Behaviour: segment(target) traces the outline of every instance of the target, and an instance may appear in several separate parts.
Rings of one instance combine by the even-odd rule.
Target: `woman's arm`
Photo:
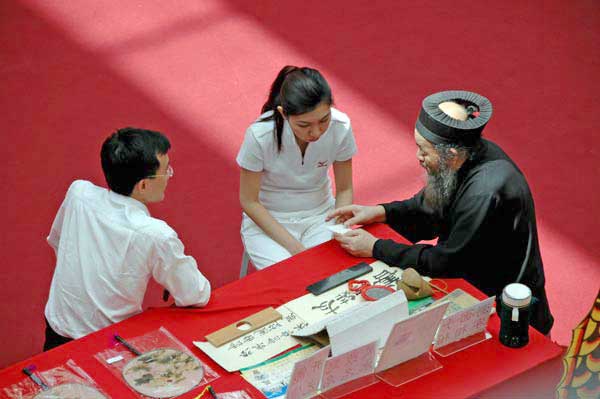
[[[259,201],[260,184],[261,180],[262,172],[254,172],[240,167],[240,188],[239,197],[241,206],[244,212],[271,238],[286,249],[293,255],[303,251],[306,248],[297,240],[278,222],[273,217],[269,212]]]
[[[335,180],[336,190],[335,209],[348,205],[352,205],[353,200],[352,165],[352,159],[344,161],[337,161],[333,163],[333,168]]]

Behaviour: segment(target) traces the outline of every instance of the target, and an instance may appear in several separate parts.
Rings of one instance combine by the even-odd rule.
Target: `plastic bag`
[[[125,343],[114,342],[113,347],[96,354],[96,358],[135,393],[142,398],[165,398],[176,397],[208,383],[219,377],[217,373],[201,361],[168,331],[163,326],[159,329],[137,337],[122,337],[132,349],[128,349]],[[141,355],[134,354],[131,350],[138,351]]]
[[[61,399],[65,398],[76,399],[110,399],[110,396],[105,393],[99,388],[91,377],[72,360],[68,360],[65,364],[54,368],[42,371],[35,370],[33,366],[29,368],[35,378],[40,384],[33,381],[32,378],[24,376],[23,380],[11,386],[4,388],[0,391],[0,398],[5,399]]]

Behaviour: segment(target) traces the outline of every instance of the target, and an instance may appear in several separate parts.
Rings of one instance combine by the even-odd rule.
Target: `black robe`
[[[501,297],[502,289],[509,283],[516,282],[526,257],[526,265],[520,282],[527,285],[535,298],[531,314],[530,324],[542,333],[547,334],[553,325],[553,318],[550,312],[544,286],[545,280],[538,239],[533,198],[524,176],[511,159],[496,144],[482,139],[482,145],[473,158],[462,165],[458,172],[458,185],[456,194],[441,218],[424,203],[423,190],[410,199],[384,204],[387,224],[413,243],[439,238],[436,246],[422,244],[406,245],[390,240],[379,239],[374,246],[373,257],[388,264],[404,268],[412,267],[421,273],[433,277],[463,278],[490,296]]]

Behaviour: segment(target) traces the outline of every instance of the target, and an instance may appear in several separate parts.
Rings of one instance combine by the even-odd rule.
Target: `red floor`
[[[0,368],[37,352],[42,345],[43,310],[53,269],[53,254],[44,240],[65,191],[72,179],[81,178],[103,184],[98,153],[102,140],[115,128],[131,124],[167,132],[174,146],[171,156],[175,171],[165,202],[150,209],[174,227],[215,287],[236,279],[242,252],[239,236],[238,170],[234,159],[247,125],[256,117],[276,72],[285,64],[309,65],[321,69],[332,85],[337,106],[351,116],[359,148],[355,161],[355,195],[357,202],[374,203],[410,196],[423,182],[411,136],[421,97],[441,89],[462,88],[480,92],[491,98],[496,110],[485,134],[503,146],[527,174],[536,201],[549,298],[557,322],[552,337],[566,346],[572,329],[588,311],[600,285],[599,184],[600,166],[599,140],[594,133],[600,121],[596,96],[599,90],[600,6],[597,1],[454,2],[452,10],[435,1],[408,2],[388,1],[282,1],[206,0],[195,2],[129,1],[5,1],[0,4],[0,72],[3,78],[0,102],[2,108],[5,168],[0,181],[5,188],[0,223],[7,227],[0,244],[4,259],[0,285],[1,340],[12,343],[0,352]]]

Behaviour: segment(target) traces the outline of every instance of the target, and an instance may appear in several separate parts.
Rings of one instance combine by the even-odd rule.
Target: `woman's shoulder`
[[[268,111],[259,116],[247,129],[247,134],[251,134],[256,139],[261,142],[272,139],[273,135],[274,125],[274,120],[272,119],[273,111]]]
[[[332,122],[333,122],[347,126],[350,126],[350,119],[347,114],[337,109],[338,108],[331,107],[331,118]]]

